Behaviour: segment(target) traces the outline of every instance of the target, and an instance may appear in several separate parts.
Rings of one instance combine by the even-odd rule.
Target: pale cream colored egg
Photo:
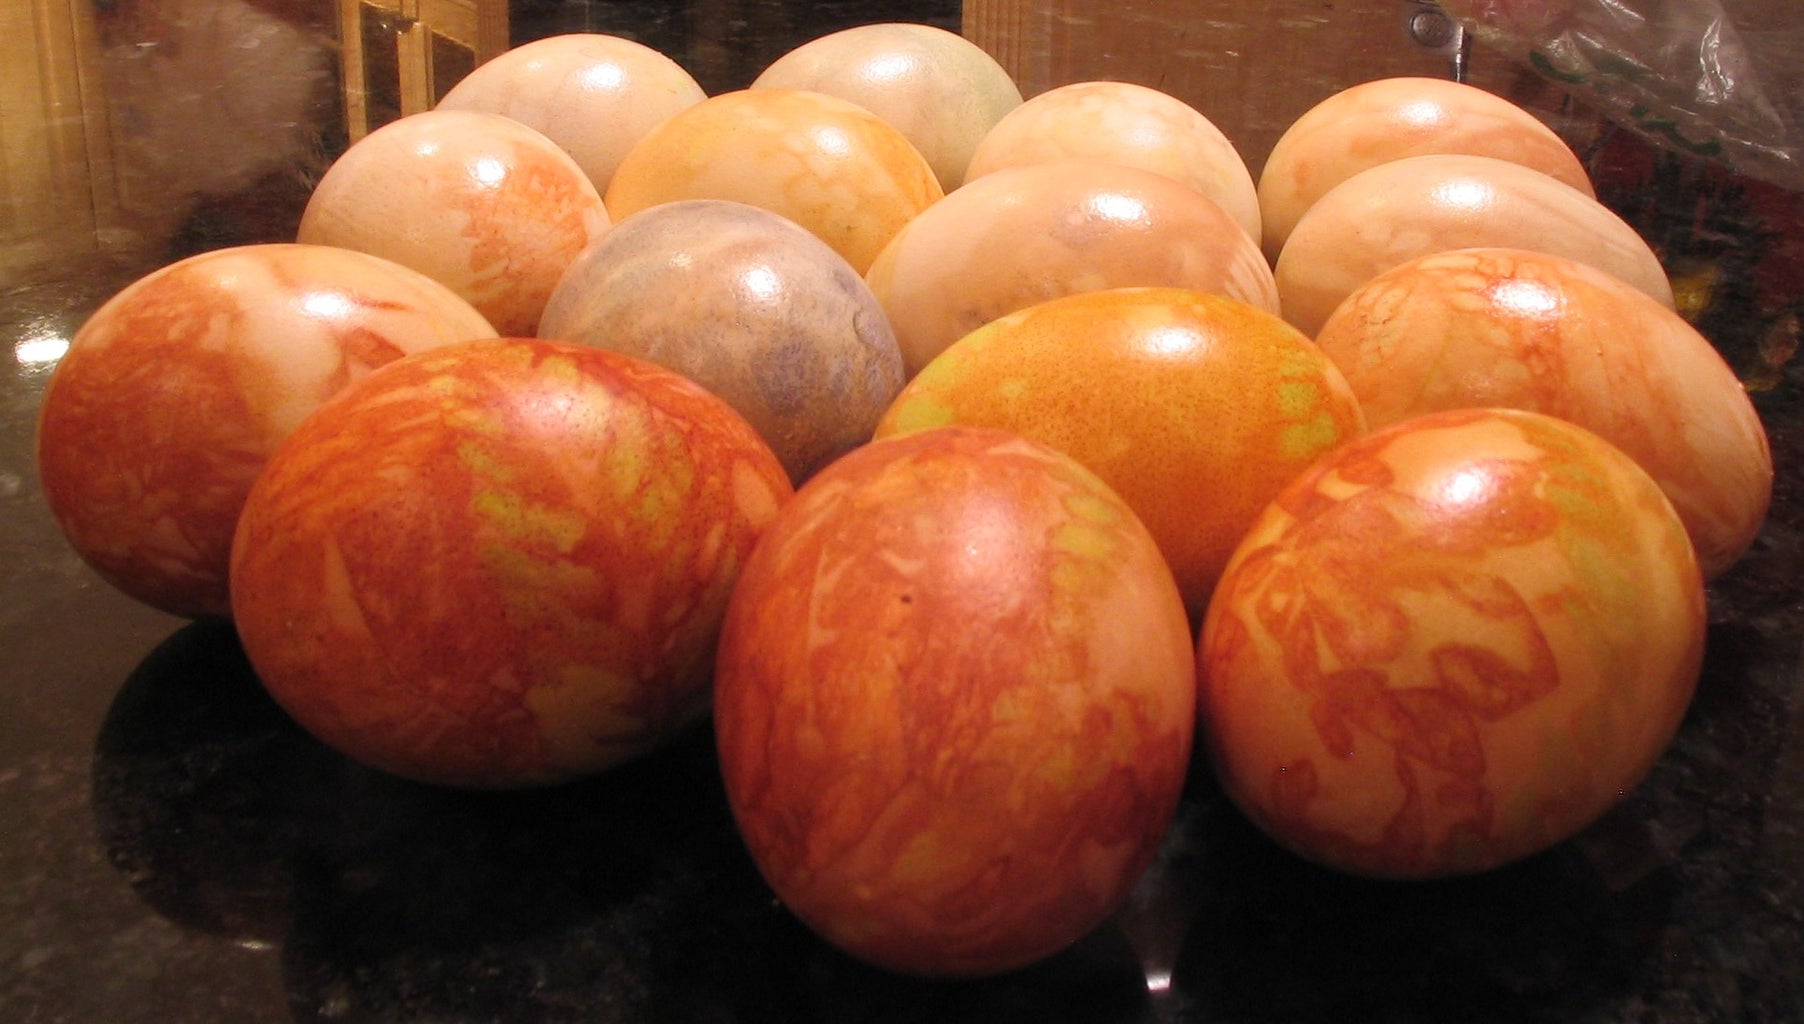
[[[641,137],[668,117],[707,98],[703,89],[685,69],[666,55],[631,39],[599,33],[572,33],[535,40],[511,49],[477,67],[438,101],[438,110],[476,110],[505,115],[543,133],[576,159],[598,191],[604,192],[621,158]]]
[[[1005,167],[1065,158],[1093,158],[1122,163],[1165,174],[1204,193],[1236,219],[1255,240],[1261,237],[1259,201],[1254,180],[1243,158],[1225,134],[1201,112],[1176,97],[1145,85],[1112,81],[1088,81],[1069,84],[1041,93],[1003,117],[977,147],[965,175],[966,181]]]
[[[1439,153],[1482,155],[1507,160],[1538,170],[1588,194],[1593,194],[1590,179],[1574,152],[1551,128],[1518,105],[1478,87],[1449,80],[1421,77],[1394,77],[1362,83],[1333,94],[1295,120],[1274,145],[1257,184],[1266,255],[1274,261],[1303,213],[1330,189],[1358,172],[1398,158]]]
[[[1479,247],[1519,248],[1561,255],[1612,273],[1671,309],[1674,302],[1671,286],[1656,253],[1632,227],[1597,200],[1536,170],[1493,157],[1441,154],[1393,160],[1354,175],[1319,199],[1298,223],[1277,260],[1275,273],[1283,317],[1312,337],[1349,293],[1381,272],[1418,257],[1445,250]]]

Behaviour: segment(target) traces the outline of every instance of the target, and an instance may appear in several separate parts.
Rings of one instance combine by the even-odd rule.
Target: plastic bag
[[[1740,172],[1794,188],[1804,188],[1804,81],[1791,81],[1804,57],[1797,32],[1749,34],[1737,26],[1731,0],[1443,0],[1440,5],[1484,45],[1520,60],[1663,146],[1729,164]],[[1789,4],[1766,5],[1783,11]],[[1792,21],[1795,12],[1777,16]]]

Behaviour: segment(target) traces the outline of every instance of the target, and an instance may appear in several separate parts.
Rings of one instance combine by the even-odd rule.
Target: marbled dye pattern
[[[1115,494],[1066,456],[1005,432],[951,427],[873,443],[832,464],[798,492],[749,561],[729,608],[717,671],[715,723],[729,799],[747,845],[784,904],[837,946],[892,970],[967,976],[1005,971],[1050,955],[1089,932],[1123,901],[1170,824],[1189,758],[1195,697],[1191,636],[1175,586],[1149,535]]]
[[[623,160],[606,194],[609,209],[620,219],[661,203],[687,199],[726,199],[761,207],[789,218],[818,236],[862,273],[898,230],[944,194],[931,166],[901,131],[855,103],[825,94],[793,89],[762,88],[723,93],[682,111],[648,134]]]
[[[571,155],[598,191],[604,193],[619,162],[638,140],[669,117],[707,97],[693,77],[671,58],[637,41],[601,33],[573,33],[533,40],[509,50],[480,65],[441,97],[435,109],[484,111],[507,116],[544,134]]]
[[[856,26],[816,38],[784,54],[759,74],[750,87],[809,90],[836,96],[864,107],[901,131],[929,162],[943,190],[950,192],[963,183],[967,166],[977,145],[1002,117],[1022,103],[1022,94],[1006,70],[981,47],[960,35],[931,25],[890,22]]]
[[[1274,145],[1257,183],[1265,253],[1274,262],[1299,219],[1322,195],[1356,173],[1395,159],[1430,154],[1469,154],[1503,159],[1545,173],[1591,196],[1593,185],[1574,151],[1548,126],[1509,100],[1468,84],[1423,77],[1397,77],[1361,83],[1331,95],[1294,121]]]
[[[1284,490],[1248,534],[1222,579],[1199,642],[1199,713],[1206,744],[1227,791],[1258,825],[1297,853],[1343,870],[1380,876],[1419,877],[1483,871],[1532,854],[1576,834],[1635,787],[1672,740],[1697,684],[1704,643],[1705,604],[1702,580],[1682,525],[1652,479],[1609,443],[1563,420],[1517,410],[1454,410],[1394,424],[1342,448]]]
[[[545,135],[501,115],[474,111],[446,110],[420,113],[391,122],[354,144],[327,170],[308,201],[299,229],[299,240],[371,252],[420,271],[466,298],[504,335],[532,335],[548,296],[570,261],[607,231],[611,221],[600,195],[576,162]]]
[[[1283,316],[1312,337],[1351,291],[1383,271],[1415,258],[1450,249],[1485,247],[1520,248],[1567,257],[1612,273],[1669,308],[1675,305],[1671,285],[1657,254],[1635,229],[1595,199],[1538,171],[1488,156],[1430,155],[1395,160],[1356,174],[1328,192],[1301,218],[1278,259],[1275,272]]]
[[[1055,299],[1002,318],[954,343],[910,382],[878,425],[877,437],[956,423],[1013,430],[1071,455],[1115,488],[1148,526],[1175,574],[1191,616],[1199,622],[1216,581],[1241,536],[1279,489],[1324,453],[1364,432],[1356,399],[1339,372],[1314,344],[1276,316],[1229,298],[1175,289],[1112,289]]]
[[[1505,406],[1552,414],[1593,430],[1634,458],[1657,480],[1686,525],[1707,578],[1721,574],[1747,550],[1765,520],[1775,473],[1765,429],[1745,389],[1713,345],[1679,315],[1603,271],[1559,257],[1523,250],[1475,249],[1425,256],[1380,275],[1354,292],[1320,331],[1317,341],[1345,372],[1373,428],[1430,411],[1471,406]]]
[[[1060,160],[1000,170],[967,183],[906,226],[873,263],[866,277],[890,319],[911,376],[958,339],[999,317],[1055,297],[1116,287],[1164,286],[1218,293],[1276,313],[1279,305],[1273,275],[1253,240],[1220,206],[1191,188],[1153,171],[1095,160]]]
[[[779,463],[745,421],[704,389],[658,366],[589,347],[535,340],[501,340],[461,346],[398,361],[349,389],[309,420],[279,449],[246,503],[232,559],[233,609],[245,649],[267,689],[304,728],[346,754],[398,775],[454,786],[505,787],[554,782],[594,773],[658,745],[707,712],[710,661],[729,592],[753,543],[791,492]]]
[[[650,359],[688,376],[723,398],[758,428],[798,484],[823,464],[868,439],[877,419],[904,383],[901,355],[886,316],[860,275],[821,240],[784,217],[756,207],[720,200],[692,200],[663,204],[627,218],[574,263],[551,296],[539,333]]]
[[[40,410],[37,440],[40,479],[53,513],[69,542],[102,576],[135,598],[176,615],[227,615],[227,567],[231,538],[246,494],[276,445],[322,402],[374,368],[406,354],[496,333],[477,311],[445,287],[407,268],[362,253],[327,247],[274,243],[225,249],[188,258],[148,274],[102,305],[79,329],[47,388]]]
[[[1221,206],[1257,241],[1261,236],[1261,218],[1255,181],[1233,142],[1201,112],[1176,97],[1147,86],[1124,82],[1097,81],[1067,84],[1036,95],[1003,118],[978,146],[967,169],[967,180],[1004,168],[1067,158],[1103,159],[1162,173],[1198,190]]]

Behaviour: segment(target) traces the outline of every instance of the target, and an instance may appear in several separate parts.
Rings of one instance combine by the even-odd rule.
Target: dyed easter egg
[[[1002,116],[1022,103],[1022,94],[1006,70],[980,46],[958,34],[930,25],[910,23],[878,23],[856,26],[813,39],[779,57],[754,80],[751,87],[807,90],[837,96],[866,108],[901,131],[929,162],[944,192],[956,189],[965,179],[965,169],[978,143]]]
[[[1673,738],[1697,684],[1705,636],[1705,594],[1685,530],[1656,484],[1632,459],[1594,434],[1564,420],[1518,410],[1452,410],[1391,424],[1343,447],[1285,489],[1249,532],[1221,580],[1199,640],[1200,733],[1227,793],[1261,829],[1303,857],[1358,875],[1412,878],[1481,872],[1533,854],[1576,834],[1638,785]]]
[[[484,111],[507,116],[541,132],[572,156],[598,191],[604,192],[621,158],[643,135],[670,116],[707,98],[703,89],[689,73],[669,57],[636,41],[602,33],[570,33],[528,41],[483,63],[442,96],[435,109]]]
[[[795,482],[802,482],[824,463],[863,442],[903,384],[902,357],[883,311],[859,274],[820,239],[777,213],[720,199],[667,203],[629,216],[571,266],[553,294],[540,327],[541,335],[599,346],[659,363],[705,386],[745,416],[771,446]]]
[[[1279,304],[1272,272],[1252,239],[1216,202],[1164,175],[1120,164],[1093,160],[1061,160],[1003,169],[973,180],[923,212],[899,232],[872,264],[865,277],[889,317],[911,377],[957,339],[1004,315],[1064,295],[1121,287],[1162,286],[1218,293],[1276,313]]]
[[[1170,565],[1193,620],[1200,620],[1216,580],[1242,534],[1280,488],[1326,452],[1364,431],[1358,404],[1338,370],[1310,340],[1274,315],[1231,299],[1194,291],[1152,288],[1103,290],[1050,300],[996,320],[950,346],[912,379],[877,426],[876,437],[953,424],[993,427],[1017,432],[1074,457],[1115,489],[1149,529]]]
[[[1162,173],[1197,189],[1223,207],[1255,240],[1261,237],[1259,201],[1252,174],[1231,141],[1206,116],[1182,100],[1154,88],[1126,82],[1094,81],[1067,84],[1036,95],[1002,118],[977,146],[965,175],[969,180],[1005,167],[1070,158],[1104,159]]]
[[[1561,257],[1521,250],[1477,249],[1430,255],[1389,270],[1358,288],[1325,324],[1316,340],[1344,371],[1372,428],[1440,409],[1497,405],[1547,413],[1591,429],[1632,457],[1658,482],[1687,528],[1706,578],[1717,576],[1737,560],[1757,536],[1770,502],[1774,469],[1766,431],[1746,391],[1717,350],[1679,315],[1607,273]]]
[[[299,228],[299,241],[367,251],[421,271],[469,300],[504,335],[533,334],[547,297],[570,261],[608,229],[611,219],[599,193],[573,159],[544,135],[505,116],[475,111],[435,109],[390,122],[356,142],[331,165],[309,198]]]
[[[75,550],[111,584],[142,602],[183,617],[228,615],[228,560],[233,533],[246,495],[277,444],[326,399],[380,365],[412,352],[496,334],[475,308],[441,284],[398,264],[351,250],[296,244],[264,244],[211,251],[165,266],[139,279],[100,306],[79,329],[46,388],[38,414],[37,459],[42,489],[57,523]]]
[[[881,247],[904,225],[944,194],[930,164],[900,130],[853,102],[818,92],[761,87],[716,95],[673,116],[644,137],[623,159],[606,193],[608,207],[618,219],[662,203],[686,199],[726,199],[764,208],[793,220],[818,236],[863,274]]]
[[[248,657],[269,692],[301,726],[338,751],[384,771],[440,785],[499,788],[551,783],[598,772],[659,745],[707,712],[712,657],[726,601],[748,552],[791,491],[779,463],[744,419],[699,386],[654,364],[576,344],[512,339],[467,343],[397,361],[353,385],[306,420],[277,451],[246,502],[232,555],[233,612]]]
[[[1671,309],[1674,302],[1671,286],[1656,253],[1633,228],[1597,200],[1536,170],[1488,156],[1429,155],[1394,160],[1356,174],[1322,196],[1298,222],[1277,261],[1275,273],[1283,316],[1312,337],[1335,309],[1355,288],[1382,272],[1414,258],[1452,249],[1487,247],[1526,249],[1566,257],[1612,273]]]
[[[1073,460],[1037,443],[999,431],[951,428],[873,442],[825,468],[785,507],[747,564],[729,606],[717,666],[714,722],[728,800],[748,849],[783,904],[831,944],[887,969],[922,975],[981,975],[1011,970],[1055,953],[1094,929],[1124,900],[1168,828],[1185,777],[1194,727],[1194,653],[1181,599],[1154,542],[1119,496]]]
[[[1273,146],[1257,184],[1267,257],[1276,260],[1289,234],[1306,210],[1336,185],[1359,172],[1395,159],[1430,154],[1466,154],[1503,159],[1546,174],[1588,195],[1594,195],[1590,178],[1573,150],[1546,124],[1513,102],[1470,84],[1428,77],[1395,77],[1361,83],[1328,96],[1292,123]]]

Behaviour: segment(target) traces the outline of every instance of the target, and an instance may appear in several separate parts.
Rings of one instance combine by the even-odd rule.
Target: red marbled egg
[[[490,324],[462,298],[424,275],[365,253],[323,246],[272,244],[218,250],[185,259],[146,275],[103,304],[81,327],[53,375],[40,406],[37,440],[39,476],[53,515],[70,543],[101,575],[132,597],[174,614],[193,617],[228,614],[227,574],[231,538],[245,497],[275,446],[322,402],[373,368],[409,353],[496,334]]]
[[[706,712],[711,657],[729,592],[753,543],[791,493],[775,456],[742,417],[698,385],[654,364],[568,342],[499,340],[465,344],[398,361],[352,387],[305,421],[278,450],[246,502],[232,556],[233,611],[249,659],[272,696],[315,737],[357,759],[400,776],[464,787],[507,787],[553,782],[594,773],[656,746]]]
[[[714,723],[732,811],[758,867],[787,906],[825,938],[857,956],[894,970],[934,976],[1002,972],[1053,954],[1097,926],[1124,898],[1168,828],[1185,774],[1194,726],[1193,650],[1181,596],[1151,537],[1118,495],[1068,457],[1004,431],[950,427],[872,443],[828,466],[796,494],[748,562],[729,607],[717,667]]]
[[[1214,594],[1199,645],[1199,713],[1202,739],[1229,795],[1267,834],[1307,858],[1350,872],[1403,879],[1483,871],[1540,851],[1577,833],[1637,785],[1672,740],[1697,684],[1705,633],[1705,589],[1685,529],[1655,482],[1632,459],[1587,430],[1543,414],[1512,410],[1453,410],[1391,424],[1337,450],[1283,491],[1243,540]]]

